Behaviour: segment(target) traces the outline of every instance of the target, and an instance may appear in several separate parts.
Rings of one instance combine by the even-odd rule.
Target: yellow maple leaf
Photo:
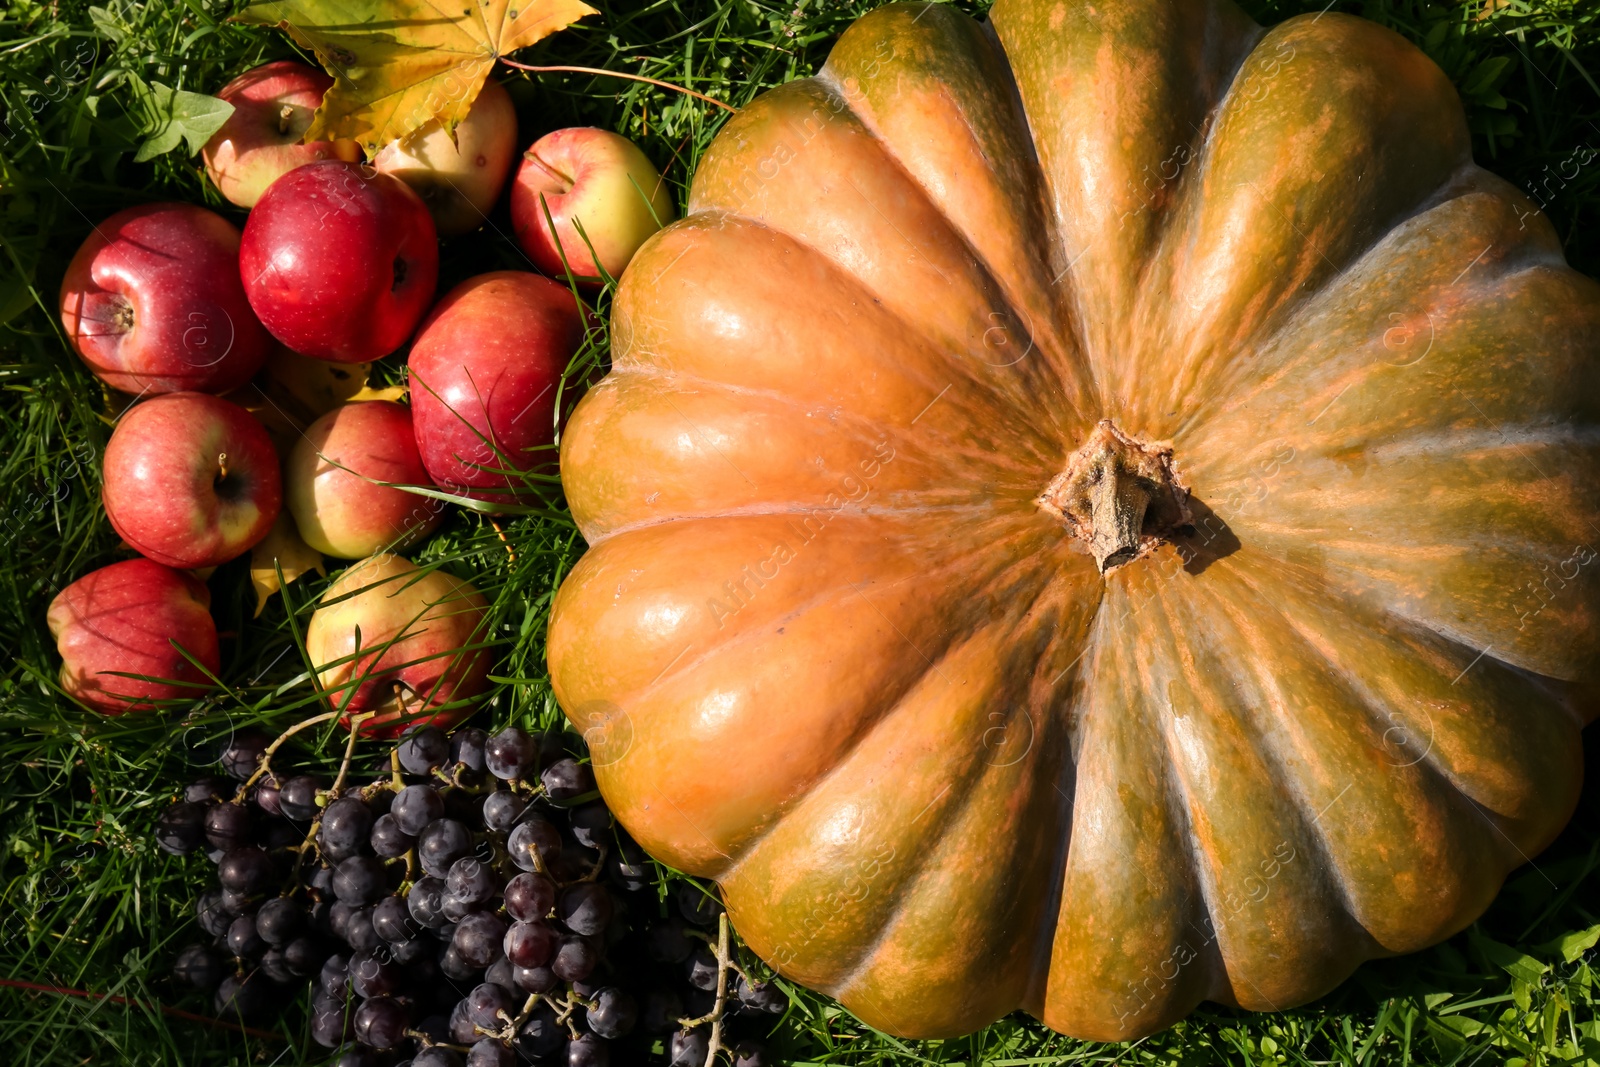
[[[596,10],[580,0],[267,0],[252,5],[235,17],[239,21],[283,28],[301,45],[313,51],[335,79],[304,138],[308,141],[354,139],[372,156],[383,146],[437,119],[451,132],[466,114],[497,60],[536,42]]]
[[[267,536],[252,549],[250,567],[251,580],[257,595],[257,603],[254,615],[259,617],[271,595],[280,589],[278,573],[280,567],[285,582],[291,583],[307,572],[312,571],[325,575],[322,556],[302,539],[289,512],[285,509],[280,512]]]

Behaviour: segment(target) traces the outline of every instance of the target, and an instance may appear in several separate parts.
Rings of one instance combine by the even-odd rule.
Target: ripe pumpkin
[[[591,741],[600,788],[624,825],[658,858],[720,882],[739,933],[787,976],[836,996],[871,1025],[906,1036],[959,1035],[1021,1006],[1061,1032],[1123,1040],[1170,1025],[1203,1000],[1275,1010],[1324,994],[1365,959],[1421,949],[1463,928],[1569,818],[1582,776],[1578,731],[1595,712],[1600,511],[1600,287],[1566,267],[1553,231],[1519,191],[1473,165],[1459,98],[1438,68],[1393,32],[1331,12],[1261,29],[1225,0],[998,0],[989,29],[939,5],[892,4],[844,33],[820,76],[770,91],[729,122],[698,167],[686,216],[639,252],[616,297],[613,372],[581,402],[562,446],[565,489],[590,550],[559,590],[548,647],[557,698]]]

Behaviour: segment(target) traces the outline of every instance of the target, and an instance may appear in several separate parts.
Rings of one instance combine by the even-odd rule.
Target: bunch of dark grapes
[[[460,728],[450,735],[429,726],[413,729],[385,759],[374,780],[337,789],[313,773],[281,776],[267,770],[268,737],[255,731],[235,736],[221,755],[227,778],[204,777],[158,817],[158,846],[177,855],[203,849],[216,866],[217,884],[199,896],[198,924],[214,941],[185,947],[173,968],[178,978],[213,995],[217,1013],[250,1021],[264,1018],[309,980],[313,991],[310,1034],[321,1046],[341,1050],[338,1067],[506,1067],[526,1063],[589,1067],[647,1062],[700,1067],[713,1058],[737,1067],[762,1067],[770,1061],[759,1039],[789,1004],[781,989],[717,953],[721,904],[691,882],[664,893],[653,866],[598,798],[590,769],[563,750],[560,736]]]

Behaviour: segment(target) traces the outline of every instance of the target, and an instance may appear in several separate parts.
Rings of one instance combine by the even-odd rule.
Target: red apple
[[[435,120],[404,138],[389,143],[373,158],[373,166],[381,172],[391,173],[411,186],[426,201],[440,235],[458,235],[477,229],[485,222],[504,186],[514,158],[517,139],[517,119],[509,93],[497,82],[490,78],[454,132],[454,138]]]
[[[217,629],[209,613],[209,594],[204,582],[146,559],[136,559],[105,566],[75,581],[56,596],[48,609],[47,624],[63,660],[60,683],[72,697],[107,715],[152,708],[156,702],[196,697],[211,685],[209,678],[177,649],[181,648],[215,676],[220,669]],[[130,678],[107,672],[142,675],[159,681]]]
[[[641,244],[676,216],[671,194],[656,168],[637,146],[622,136],[598,128],[570,128],[555,131],[537,140],[526,153],[512,189],[510,207],[516,239],[541,270],[555,277],[565,276],[562,252],[575,280],[594,285],[601,280],[596,260],[612,278],[619,278]]]
[[[352,715],[370,712],[376,717],[361,724],[361,733],[394,738],[411,724],[430,721],[446,730],[471,713],[471,706],[443,707],[472,700],[488,687],[488,655],[481,649],[463,650],[485,640],[486,601],[475,587],[440,570],[425,571],[397,555],[382,552],[352,566],[330,585],[306,630],[306,646],[320,684],[335,707],[344,710],[347,726]]]
[[[272,342],[246,300],[237,267],[241,239],[238,229],[218,214],[189,204],[157,203],[127,209],[103,221],[82,244],[69,265],[61,287],[61,318],[69,340],[90,370],[110,387],[129,393],[161,393],[188,390],[223,392],[248,382],[265,360]]]
[[[334,557],[355,559],[427,533],[437,525],[442,513],[443,502],[378,483],[429,484],[429,480],[418,453],[410,409],[388,400],[346,403],[317,419],[297,442],[284,468],[285,498],[303,539],[314,549]]]
[[[231,116],[203,147],[202,154],[208,176],[229,201],[244,208],[253,207],[273,181],[299,166],[325,159],[360,161],[360,146],[353,140],[301,142],[333,79],[322,71],[295,60],[283,60],[260,65],[230,81],[216,96],[235,107]]]
[[[556,459],[550,446],[555,436],[557,396],[561,375],[585,338],[584,320],[571,292],[556,282],[527,272],[503,271],[476,276],[460,284],[440,301],[417,335],[408,358],[415,429],[422,460],[434,483],[492,503],[513,503],[526,489],[525,481],[499,471],[547,468]]]
[[[433,298],[439,254],[433,222],[423,202],[403,181],[365,166],[336,160],[304,165],[284,175],[268,189],[249,216],[244,230],[239,267],[250,304],[268,331],[297,353],[342,363],[365,362],[389,354],[409,337]]]
[[[218,565],[248,550],[267,534],[282,505],[278,459],[264,428],[243,408],[222,398],[196,393],[175,393],[139,403],[122,416],[109,441],[104,458],[103,502],[113,527],[125,541],[144,556],[175,568],[197,568]]]

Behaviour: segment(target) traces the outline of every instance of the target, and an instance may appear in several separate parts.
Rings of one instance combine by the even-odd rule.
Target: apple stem
[[[292,105],[286,104],[282,107],[279,117],[278,126],[280,134],[287,134],[294,114],[294,109]]]
[[[218,455],[217,460],[219,475],[219,480],[226,480],[229,474],[226,462],[227,457],[225,452]]]

